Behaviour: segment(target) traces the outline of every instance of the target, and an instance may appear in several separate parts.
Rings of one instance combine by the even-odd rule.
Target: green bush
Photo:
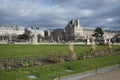
[[[100,57],[91,59],[81,60],[72,61],[58,64],[47,65],[34,67],[26,68],[15,69],[0,71],[0,79],[3,80],[30,80],[27,76],[32,74],[33,75],[37,76],[38,77],[34,80],[54,80],[55,78],[66,76],[79,73],[86,71],[95,69],[97,65],[97,68],[106,67],[104,66],[109,66],[113,65],[118,64],[120,63],[120,55],[111,56],[107,55],[109,56]],[[73,70],[73,72],[66,72],[66,70]]]
[[[20,64],[24,67],[26,67],[33,66],[34,64],[34,62],[32,61],[25,61]]]

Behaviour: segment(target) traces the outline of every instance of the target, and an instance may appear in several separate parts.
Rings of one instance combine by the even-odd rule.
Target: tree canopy
[[[102,28],[98,27],[97,27],[94,32],[93,36],[97,39],[102,39],[103,37],[104,32],[103,32]]]

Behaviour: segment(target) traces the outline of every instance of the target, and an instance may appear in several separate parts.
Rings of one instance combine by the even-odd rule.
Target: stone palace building
[[[94,30],[89,29],[85,29],[82,27],[81,27],[79,19],[76,20],[72,19],[73,20],[69,20],[67,26],[65,28],[65,39],[66,41],[73,40],[78,41],[82,39],[92,38],[92,34],[94,34]],[[106,31],[108,30],[105,31],[104,29],[104,35],[102,36],[106,39],[110,39],[113,38],[116,34],[120,34],[120,32],[114,31],[109,31],[111,30]]]
[[[15,41],[13,42],[18,41],[17,38],[18,36],[23,34],[29,31],[30,33],[30,37],[29,42],[32,43],[36,43],[40,42],[40,38],[44,37],[44,30],[40,30],[40,29],[35,27],[25,28],[21,26],[17,26],[13,25],[15,26],[0,26],[0,43],[8,43],[12,41]]]
[[[80,25],[80,24],[79,20],[69,20],[67,26],[65,28],[65,40],[67,41],[72,40],[76,40],[80,39],[85,35],[83,33],[83,29]]]
[[[11,40],[17,39],[16,38],[17,36],[24,33],[24,28],[21,26],[0,26],[0,43],[5,43],[10,41]]]
[[[81,27],[79,19],[73,20],[75,19],[70,19],[72,20],[68,20],[68,22],[66,26],[65,25],[65,29],[56,29],[42,30],[38,27],[31,27],[27,28],[20,26],[5,26],[1,25],[0,28],[0,43],[7,43],[12,40],[13,41],[15,41],[17,37],[17,36],[23,34],[27,32],[30,32],[30,37],[28,42],[31,43],[35,44],[39,43],[43,42],[41,43],[50,42],[63,42],[74,41],[79,42],[81,41],[89,38],[90,40],[92,37],[93,32],[94,34],[94,30],[86,29],[85,29],[82,27]],[[115,35],[120,34],[120,32],[116,31],[109,31],[111,30],[105,31],[104,29],[104,39],[110,39],[114,37]]]

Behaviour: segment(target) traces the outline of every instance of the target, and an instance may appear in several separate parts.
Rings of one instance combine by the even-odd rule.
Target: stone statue
[[[108,43],[107,42],[105,36],[104,39],[104,44]]]
[[[87,42],[86,42],[88,46],[90,44],[90,40],[88,34],[87,36]]]
[[[37,36],[36,32],[34,32],[33,43],[33,44],[37,44],[38,42]]]

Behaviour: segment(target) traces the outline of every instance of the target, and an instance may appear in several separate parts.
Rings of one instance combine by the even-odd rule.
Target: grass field
[[[0,80],[54,80],[56,78],[60,77],[74,74],[90,70],[95,69],[96,69],[96,65],[98,68],[102,67],[109,66],[117,64],[120,64],[120,55],[115,55],[117,56],[106,56],[92,59],[80,60],[68,62],[63,63],[59,64],[48,65],[40,66],[29,68],[24,68],[18,69],[8,70],[0,71]],[[28,77],[30,75],[34,75],[38,77],[35,79],[29,79]],[[68,68],[73,70],[73,72],[66,72],[66,71]]]
[[[112,65],[119,64],[120,64],[120,55],[115,55],[113,56],[107,55],[103,57],[93,58],[94,59],[79,60],[68,62],[60,63],[58,64],[46,65],[34,67],[23,68],[7,70],[0,71],[0,80],[53,80],[61,76],[65,76],[74,74],[90,70],[95,69],[96,69],[96,65],[99,68]],[[0,44],[0,58],[11,58],[22,57],[39,56],[46,56],[55,52],[58,53],[69,54],[69,46],[67,45],[10,45]],[[88,54],[90,50],[91,46],[81,45],[75,45],[75,53],[77,54],[81,53],[82,54]],[[97,50],[106,50],[107,48],[103,46],[97,46]],[[120,46],[112,46],[113,48],[113,50],[120,51]],[[32,79],[28,78],[29,75],[34,75],[38,77],[34,79]],[[67,72],[65,71],[69,69],[73,70],[73,72]]]
[[[18,57],[22,57],[37,56],[45,56],[51,53],[55,53],[53,52],[57,53],[68,54],[69,52],[69,46],[67,45],[10,45],[0,44],[0,58],[5,58]],[[75,45],[75,53],[78,54],[78,53],[85,54],[89,53],[91,46],[81,45]],[[106,48],[107,47],[101,46],[97,46],[97,50],[105,50]],[[113,49],[120,49],[120,46],[113,46]]]

